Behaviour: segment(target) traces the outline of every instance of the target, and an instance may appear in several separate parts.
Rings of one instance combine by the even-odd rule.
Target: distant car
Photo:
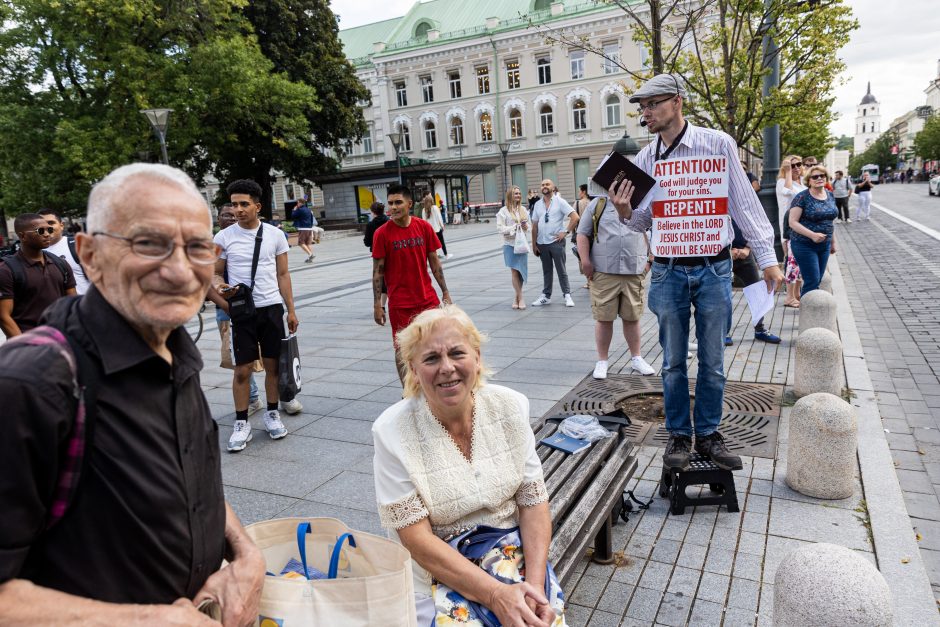
[[[940,196],[940,174],[936,174],[930,178],[928,184],[928,192],[930,196]]]

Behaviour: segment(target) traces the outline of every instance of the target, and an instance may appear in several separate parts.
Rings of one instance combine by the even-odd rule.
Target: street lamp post
[[[168,120],[170,113],[174,110],[165,108],[158,108],[154,109],[150,109],[140,110],[146,116],[159,140],[161,148],[162,160],[165,165],[168,165],[168,158],[166,146],[166,133],[168,126]]]
[[[779,228],[779,212],[776,200],[776,178],[780,165],[780,128],[778,123],[764,127],[762,136],[763,150],[763,171],[759,198],[774,231],[774,245],[778,258],[782,258],[782,249]],[[762,88],[762,96],[766,101],[770,96],[772,91],[779,86],[780,69],[779,50],[771,35],[771,31],[775,26],[771,13],[773,0],[764,0],[764,22],[762,27],[764,31],[762,44],[764,65],[770,71],[764,74]]]
[[[499,142],[498,147],[501,153],[502,161],[502,177],[501,175],[502,191],[504,195],[507,190],[506,170],[507,166],[507,157],[510,146],[509,142]]]
[[[400,186],[402,183],[401,164],[399,155],[401,143],[401,132],[394,132],[392,133],[388,133],[386,136],[392,144],[395,152],[397,168],[398,180]]]

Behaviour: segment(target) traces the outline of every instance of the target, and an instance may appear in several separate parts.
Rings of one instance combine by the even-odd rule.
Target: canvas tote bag
[[[337,578],[310,579],[288,579],[266,575],[260,603],[258,625],[265,627],[341,626],[346,627],[416,627],[415,601],[410,554],[404,547],[394,541],[364,532],[351,530],[340,521],[332,518],[282,518],[247,525],[246,531],[263,553],[268,573],[279,574],[291,559],[304,562],[312,577],[315,569],[322,574],[330,574],[332,559]],[[305,555],[301,556],[300,537]],[[309,522],[309,533],[304,529]]]

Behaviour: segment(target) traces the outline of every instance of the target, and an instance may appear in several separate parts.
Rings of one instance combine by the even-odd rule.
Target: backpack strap
[[[70,253],[73,259],[78,266],[84,271],[83,265],[77,253],[76,244],[74,238],[67,238],[67,245]]]
[[[58,256],[47,251],[43,251],[45,258],[58,268],[63,277],[63,289],[67,286],[73,273],[67,261]]]
[[[598,238],[598,227],[599,221],[606,207],[607,198],[603,197],[599,197],[592,216],[593,230],[593,238],[592,242],[596,242]]]
[[[19,297],[24,291],[26,287],[26,279],[24,266],[19,258],[14,254],[3,258],[2,262],[8,266],[11,272],[13,279],[13,283],[14,301],[20,299]]]

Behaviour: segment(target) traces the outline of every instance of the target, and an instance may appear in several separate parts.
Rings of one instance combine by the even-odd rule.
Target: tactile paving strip
[[[774,458],[776,451],[777,432],[780,410],[781,386],[738,382],[727,382],[725,388],[723,414],[720,429],[730,450],[741,455]],[[545,414],[545,419],[576,414],[603,415],[616,411],[618,403],[628,398],[644,394],[663,394],[662,377],[646,377],[638,375],[610,374],[606,380],[595,380],[590,374]],[[638,443],[664,447],[669,436],[662,423],[632,419],[634,423],[624,429],[625,437]],[[694,397],[695,379],[689,379],[690,396]]]

